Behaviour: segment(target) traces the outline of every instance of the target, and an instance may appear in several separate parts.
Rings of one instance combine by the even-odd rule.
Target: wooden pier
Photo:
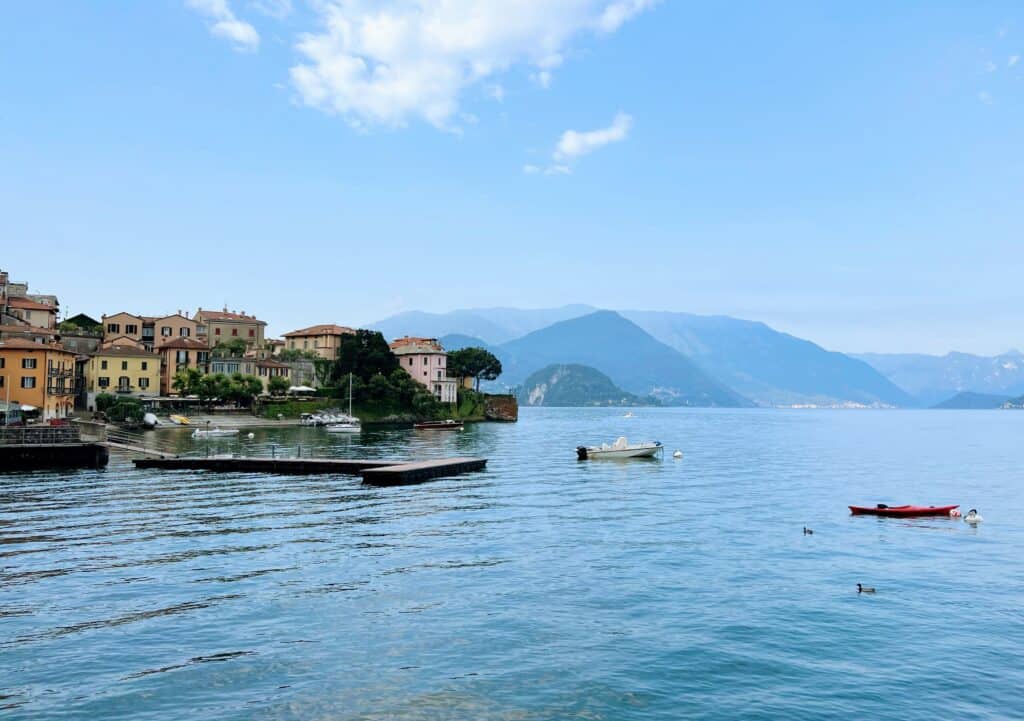
[[[217,472],[245,472],[290,475],[313,474],[338,474],[361,475],[364,483],[379,486],[414,484],[438,478],[452,476],[483,469],[486,465],[486,459],[466,458],[451,458],[417,462],[411,462],[352,459],[198,457],[140,458],[133,461],[137,468],[169,470],[207,470]]]

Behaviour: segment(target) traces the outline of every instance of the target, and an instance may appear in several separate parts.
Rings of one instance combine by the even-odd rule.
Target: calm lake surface
[[[372,489],[347,476],[300,477],[139,472],[121,455],[103,472],[0,474],[0,705],[11,719],[752,719],[1003,719],[1024,717],[1024,411],[753,411],[637,409],[632,420],[610,410],[525,409],[518,425],[480,425],[460,433],[399,430],[333,438],[316,428],[257,430],[255,439],[219,441],[213,451],[284,452],[288,449],[357,457],[489,457],[488,471],[413,487]],[[979,509],[986,520],[976,528],[952,519],[899,520],[849,516],[848,503],[958,503]],[[665,442],[664,461],[578,462],[576,444],[610,442],[619,435]],[[157,436],[190,448],[193,442],[178,430]],[[878,588],[875,596],[857,595],[856,582]]]

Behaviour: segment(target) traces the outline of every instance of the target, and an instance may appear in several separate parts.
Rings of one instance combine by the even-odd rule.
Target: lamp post
[[[206,444],[205,442],[206,450],[206,457],[209,458],[209,456],[210,420],[206,420]]]

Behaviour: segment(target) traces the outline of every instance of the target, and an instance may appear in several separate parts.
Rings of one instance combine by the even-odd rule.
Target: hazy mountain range
[[[941,402],[960,392],[965,391],[1000,396],[1019,396],[1024,394],[1024,355],[1017,351],[1012,350],[999,356],[989,357],[954,352],[941,356],[917,354],[861,354],[856,357],[866,362],[928,406]]]
[[[449,350],[473,345],[486,347],[502,359],[505,370],[497,385],[520,386],[533,374],[551,365],[584,364],[607,376],[615,386],[639,397],[652,396],[666,404],[723,406],[828,405],[855,404],[927,408],[964,391],[1006,396],[1024,395],[1024,357],[1015,351],[993,359],[952,352],[946,356],[869,354],[853,355],[829,351],[810,341],[779,332],[765,324],[723,316],[703,316],[678,312],[598,310],[587,305],[571,305],[558,308],[534,310],[503,308],[464,309],[445,313],[405,312],[370,325],[390,339],[404,335],[438,337]]]

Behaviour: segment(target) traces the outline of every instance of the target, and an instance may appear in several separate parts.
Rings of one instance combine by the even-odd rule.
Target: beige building
[[[236,312],[227,310],[219,311],[206,310],[199,308],[194,317],[203,328],[208,337],[209,347],[214,347],[219,343],[226,343],[238,339],[244,340],[249,348],[262,348],[264,341],[264,330],[267,323],[243,312]]]
[[[21,320],[26,324],[38,328],[51,330],[56,328],[58,308],[54,305],[24,297],[9,297],[7,301],[7,313]]]
[[[136,397],[155,396],[160,393],[161,379],[161,359],[159,355],[145,350],[138,344],[133,343],[125,345],[106,345],[101,348],[85,362],[83,371],[86,395],[86,408],[95,411],[95,397],[102,392]]]
[[[316,353],[320,358],[331,360],[336,359],[342,338],[346,335],[354,335],[355,331],[351,328],[332,324],[322,324],[294,331],[284,334],[287,350],[310,351]]]
[[[175,314],[161,317],[141,316],[123,312],[101,318],[104,334],[104,343],[126,337],[142,344],[147,350],[154,351],[171,341],[181,338],[190,338],[206,342],[205,329],[195,320],[180,312]]]
[[[399,361],[400,367],[408,373],[411,377],[431,390],[437,399],[443,403],[456,403],[458,383],[456,379],[447,377],[447,354],[437,340],[432,338],[403,337],[391,343],[390,348]]]

